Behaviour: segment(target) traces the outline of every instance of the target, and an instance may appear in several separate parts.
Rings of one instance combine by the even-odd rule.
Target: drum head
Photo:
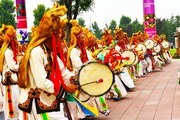
[[[162,40],[162,44],[161,42],[163,49],[167,50],[171,47],[170,46],[169,42],[164,40],[163,42]]]
[[[141,51],[143,55],[145,54],[147,49],[145,45],[143,44],[145,43],[138,43],[134,48],[134,50],[138,52],[139,51],[140,52]]]
[[[122,52],[121,55],[123,57],[129,57],[129,60],[122,60],[123,63],[126,62],[128,63],[126,64],[127,66],[131,65],[135,62],[136,56],[136,55],[133,51],[127,50],[126,50]]]
[[[157,53],[159,53],[161,49],[160,45],[158,44],[157,43],[154,47],[154,51]]]
[[[144,41],[144,45],[145,45],[147,49],[152,49],[153,48],[155,44],[153,40],[151,39],[147,39]]]
[[[95,62],[89,62],[88,64],[84,65],[83,65],[78,74],[78,76],[79,84],[82,90],[87,94],[91,96],[95,96],[96,97],[101,96],[105,94],[109,91],[111,87],[114,82],[114,75],[110,68],[106,65],[101,63]],[[100,81],[102,82],[97,82]]]
[[[131,65],[137,65],[139,63],[139,59],[137,55],[135,55],[135,60],[133,64]]]

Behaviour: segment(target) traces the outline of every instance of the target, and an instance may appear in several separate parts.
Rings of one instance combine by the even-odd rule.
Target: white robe
[[[48,62],[46,54],[45,54],[43,49],[39,46],[38,46],[34,48],[33,48],[30,54],[29,65],[30,63],[30,68],[28,71],[30,82],[30,86],[26,88],[21,88],[21,92],[19,101],[20,103],[24,103],[27,99],[28,97],[28,93],[32,87],[33,89],[37,88],[40,89],[40,101],[49,106],[53,103],[52,102],[56,99],[56,97],[53,93],[54,93],[54,85],[51,80],[46,78],[47,76],[47,74],[44,67]],[[74,75],[74,74],[65,68],[61,60],[60,60],[58,56],[57,58],[61,72],[64,81],[67,85],[69,82],[69,78]],[[49,116],[50,120],[68,120],[64,115],[64,113],[62,107],[63,107],[61,103],[60,107],[60,111],[54,112],[47,112],[48,116]],[[27,112],[28,116],[28,119],[31,120],[42,120],[42,118],[41,114],[37,114],[35,105],[34,98],[33,100],[32,109],[29,115]],[[23,120],[23,111],[20,110],[20,116],[19,120]],[[50,96],[47,96],[47,93],[52,93]]]
[[[147,72],[152,72],[152,62],[150,58],[148,57],[145,58],[145,59],[147,63]]]
[[[80,49],[79,51],[77,48],[74,48],[71,50],[70,57],[73,67],[73,71],[75,74],[79,74],[78,73],[81,68],[83,64],[80,57],[81,55]],[[85,114],[84,113],[78,105],[76,103],[76,109],[77,117],[80,118],[85,118]],[[95,102],[94,98],[90,98],[90,99],[83,103],[89,104],[87,105],[93,106],[97,108],[96,102]],[[86,50],[88,58],[89,61],[87,62],[91,61],[92,59],[92,58],[89,51]],[[84,99],[84,95],[82,93],[81,96],[79,96],[80,101],[82,99]]]
[[[14,109],[14,116],[13,118],[9,117],[8,110],[9,112],[8,108],[8,104],[7,97],[8,99],[7,95],[6,86],[2,86],[3,88],[4,97],[3,102],[3,107],[5,118],[5,120],[7,119],[10,120],[17,120],[19,118],[18,105],[19,93],[19,89],[18,85],[10,85],[12,97],[12,102]],[[17,65],[13,58],[14,54],[13,56],[13,51],[8,48],[7,48],[4,54],[4,57],[3,72],[2,71],[3,81],[5,77],[4,75],[7,71],[16,70],[19,68],[19,64],[17,62]],[[14,81],[17,81],[17,75],[16,73],[12,73],[12,75],[11,76]]]
[[[127,67],[123,67],[122,70],[123,68],[122,72],[124,73],[120,73],[119,76],[124,84],[130,89],[134,89],[135,87],[134,81],[132,79],[127,69]]]

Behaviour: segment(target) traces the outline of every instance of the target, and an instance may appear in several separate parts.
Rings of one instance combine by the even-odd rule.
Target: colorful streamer
[[[89,115],[96,116],[100,115],[98,113],[98,109],[95,107],[90,106],[80,101],[79,99],[72,95],[72,96],[75,100],[76,102],[84,113],[84,114]]]

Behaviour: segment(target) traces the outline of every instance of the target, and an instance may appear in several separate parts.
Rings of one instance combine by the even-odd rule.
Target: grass
[[[177,55],[176,49],[170,49],[170,53],[173,58],[176,59],[180,59],[180,55]]]
[[[176,54],[176,49],[174,48],[175,49],[170,49],[170,52],[171,56],[174,56],[175,52]]]

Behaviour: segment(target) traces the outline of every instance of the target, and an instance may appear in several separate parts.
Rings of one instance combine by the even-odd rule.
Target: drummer
[[[70,46],[68,50],[67,59],[67,68],[71,71],[76,75],[78,75],[78,72],[82,66],[84,64],[90,61],[91,56],[89,52],[88,52],[84,43],[85,43],[85,39],[87,39],[87,30],[88,32],[87,28],[81,27],[78,24],[76,20],[71,20],[70,23],[72,24],[71,33],[71,39]],[[77,117],[80,119],[91,119],[95,117],[94,115],[86,115],[78,105],[78,103],[76,109]],[[94,99],[90,97],[90,98],[82,102],[87,104],[88,105],[95,107],[97,110],[97,107]],[[87,94],[83,92],[79,92],[78,94],[77,92],[77,98],[81,100],[86,98]]]
[[[148,44],[149,44],[148,42],[146,46],[146,44],[145,41],[150,39],[151,40],[149,37],[148,33],[146,31],[145,33],[144,31],[143,35],[142,39],[143,37],[143,42],[145,45],[147,49],[145,54],[144,57],[145,61],[146,59],[147,65],[145,69],[145,73],[153,72],[152,71],[152,62],[150,58],[151,58],[152,54],[151,49],[153,48],[148,48]],[[153,39],[152,41],[153,43],[152,44],[154,45]]]
[[[127,91],[131,90],[135,88],[134,80],[132,79],[136,79],[133,74],[133,70],[134,68],[133,66],[129,66],[125,65],[120,68],[120,73],[118,74],[117,75],[120,81],[126,89],[126,91]],[[114,30],[114,36],[115,34],[114,39],[119,41],[117,43],[117,45],[116,43],[115,49],[121,54],[125,51],[129,50],[129,40],[127,34],[128,33],[123,32],[121,28],[119,29],[120,28],[116,28],[115,32]],[[120,66],[122,64],[121,62]]]
[[[115,50],[116,43],[113,39],[113,38],[111,31],[112,30],[106,29],[105,28],[103,33],[102,40],[102,52],[99,53],[97,57],[100,58],[102,54],[103,55],[105,59],[107,54],[111,59],[111,57],[114,58],[114,56],[118,55],[119,57],[120,55],[116,49]],[[119,73],[118,71],[118,74],[113,74],[115,75],[114,79],[115,77],[115,82],[112,86],[111,90],[107,93],[106,97],[112,99],[116,101],[119,101],[121,97],[123,97],[127,95],[127,92],[125,88],[118,75]],[[116,71],[116,67],[120,66],[120,60],[116,59],[114,59],[109,60],[107,64],[111,67],[112,71]],[[119,63],[115,66],[113,64],[115,63]]]
[[[134,52],[138,55],[139,63],[135,66],[136,68],[136,72],[139,78],[140,77],[141,77],[146,73],[147,63],[145,60],[144,56],[146,52],[147,51],[143,49],[146,49],[145,45],[143,43],[144,39],[143,41],[143,35],[142,37],[143,33],[140,31],[138,32],[133,34],[131,40],[133,41],[131,41],[133,46],[135,47],[133,48]]]
[[[165,34],[161,34],[160,36],[162,43],[161,41],[162,49],[162,58],[164,59],[165,63],[171,63],[172,57],[170,53],[169,52],[170,46],[171,48],[170,44],[166,39],[166,35]]]
[[[85,44],[87,51],[88,51],[90,52],[92,57],[90,59],[93,61],[94,58],[96,61],[96,51],[99,51],[98,41],[96,37],[89,31],[88,31],[87,35],[87,39],[85,40]],[[103,96],[95,97],[94,98],[97,104],[97,106],[99,110],[102,114],[106,115],[106,116],[110,114],[110,110],[109,112],[108,107],[105,97],[105,95],[101,95]]]
[[[2,74],[2,80],[1,82],[3,86],[3,96],[4,94],[3,100],[3,104],[4,116],[6,120],[17,119],[19,118],[18,105],[19,93],[19,89],[17,83],[17,73],[19,68],[19,64],[17,60],[17,46],[16,31],[14,27],[10,25],[4,25],[3,23],[1,30],[0,28],[1,39],[3,42],[1,40],[1,45],[0,60],[0,74]]]
[[[153,56],[153,60],[152,58],[153,64],[153,70],[157,69],[158,67],[161,71],[162,69],[162,65],[164,61],[160,56],[161,46],[160,47],[161,43],[161,40],[159,35],[155,34],[152,39],[154,40],[156,45],[155,46],[153,50],[153,54],[152,52]],[[158,50],[155,49],[156,47],[157,49]]]
[[[65,117],[62,103],[66,103],[65,102],[64,94],[67,92],[72,93],[78,88],[78,86],[70,83],[70,81],[75,75],[68,70],[67,70],[63,63],[58,56],[57,43],[59,42],[61,33],[59,31],[63,29],[61,26],[61,18],[60,17],[64,15],[67,11],[66,6],[60,6],[59,4],[55,3],[53,7],[49,11],[45,13],[40,23],[33,32],[33,36],[26,50],[20,65],[20,70],[18,84],[20,89],[19,110],[20,114],[19,119],[22,120],[28,119],[29,120],[46,120],[44,119],[52,120],[56,119],[57,120],[68,120],[70,116]]]

